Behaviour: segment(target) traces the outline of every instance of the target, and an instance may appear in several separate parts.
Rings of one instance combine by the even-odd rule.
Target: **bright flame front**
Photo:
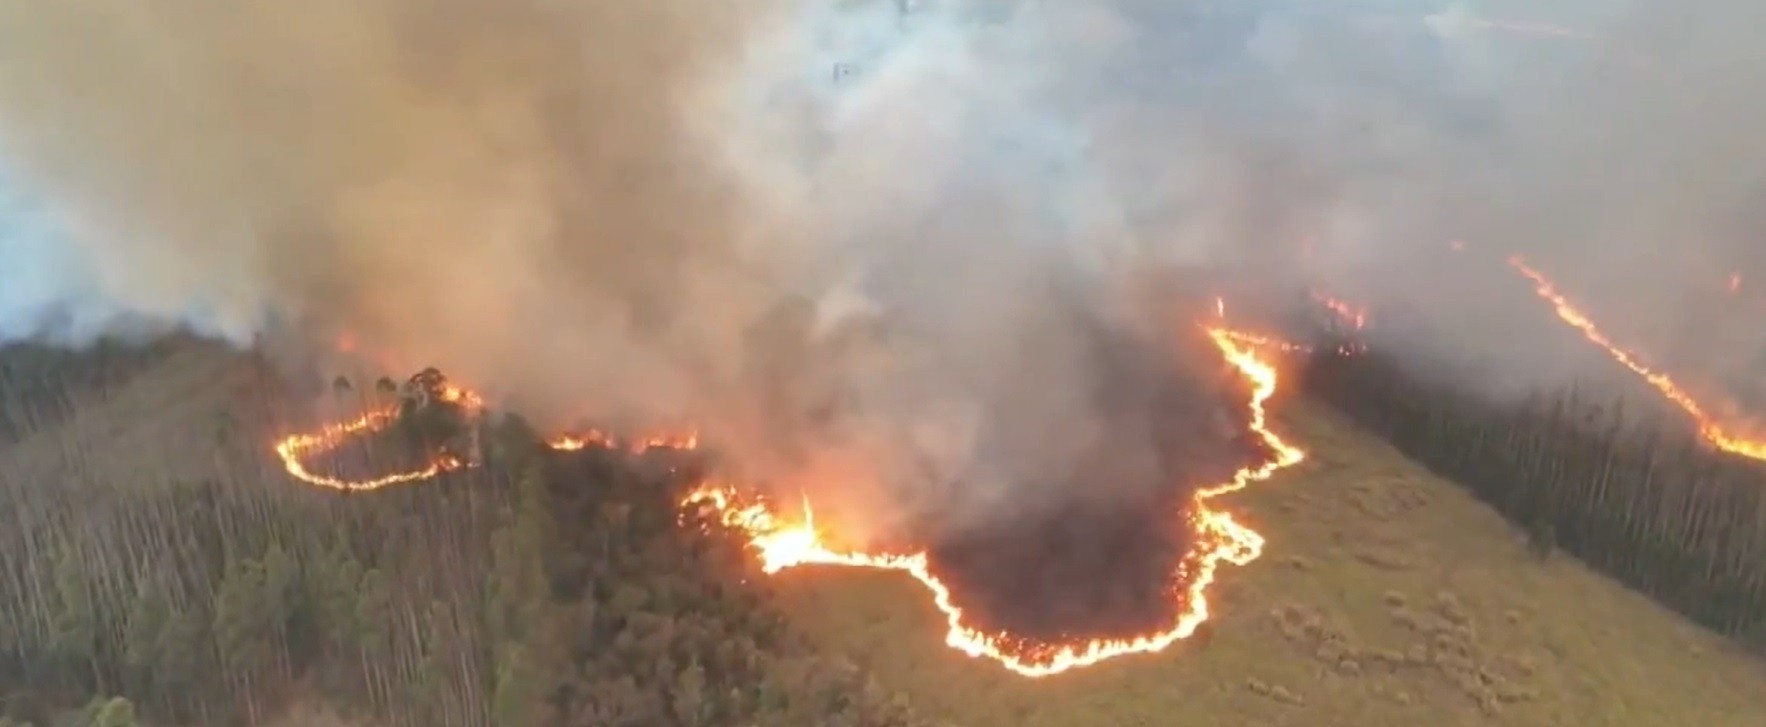
[[[1229,513],[1208,507],[1207,500],[1241,489],[1303,459],[1305,454],[1268,429],[1265,404],[1278,388],[1276,368],[1257,357],[1254,346],[1271,339],[1221,327],[1205,329],[1228,362],[1254,385],[1250,404],[1250,428],[1276,455],[1262,464],[1239,470],[1231,480],[1199,491],[1188,525],[1196,539],[1173,576],[1174,594],[1183,608],[1176,620],[1165,629],[1129,639],[1100,639],[1061,643],[1042,643],[1003,633],[987,633],[968,626],[948,587],[931,572],[926,553],[890,554],[845,551],[829,545],[815,526],[809,502],[804,503],[802,520],[794,523],[759,499],[745,497],[736,487],[708,484],[683,500],[683,508],[710,508],[724,524],[747,534],[766,574],[801,565],[828,565],[904,571],[928,589],[947,622],[946,644],[973,657],[986,657],[1025,677],[1045,677],[1129,654],[1158,652],[1191,635],[1209,616],[1206,592],[1221,561],[1243,566],[1260,556],[1265,540],[1259,534],[1235,522]]]
[[[1303,459],[1304,453],[1268,429],[1265,404],[1277,389],[1276,369],[1256,356],[1256,346],[1295,350],[1295,345],[1264,336],[1216,326],[1204,330],[1229,363],[1254,385],[1250,403],[1250,428],[1276,455],[1260,465],[1239,470],[1229,481],[1198,491],[1188,526],[1196,539],[1173,575],[1173,596],[1184,608],[1169,628],[1130,639],[1101,639],[1062,644],[1041,643],[1001,633],[988,634],[967,626],[949,588],[931,573],[926,553],[897,554],[845,551],[830,546],[815,525],[810,503],[803,502],[801,520],[794,522],[733,486],[704,485],[682,501],[682,509],[710,508],[721,522],[746,534],[766,574],[801,565],[827,565],[892,570],[907,573],[931,591],[935,604],[948,620],[947,644],[973,657],[986,657],[1027,678],[1048,676],[1127,654],[1158,652],[1191,635],[1209,616],[1205,593],[1221,561],[1243,566],[1260,556],[1265,540],[1257,533],[1235,522],[1229,513],[1208,508],[1207,500],[1245,487]],[[286,437],[274,447],[288,473],[314,486],[350,491],[371,490],[403,483],[415,483],[471,464],[449,456],[436,457],[424,468],[361,480],[347,480],[310,471],[303,460],[337,447],[350,438],[382,430],[396,421],[396,407],[369,412],[352,421],[329,426],[319,432]],[[568,451],[601,446],[640,452],[656,447],[689,449],[698,446],[695,434],[645,436],[622,441],[595,429],[578,434],[557,436],[546,442],[553,450]],[[464,389],[449,388],[442,398],[478,409],[479,398]]]
[[[1756,460],[1766,460],[1766,440],[1734,431],[1711,415],[1708,409],[1671,377],[1642,363],[1637,356],[1616,344],[1584,313],[1572,304],[1543,273],[1531,267],[1520,256],[1510,256],[1508,264],[1532,283],[1536,294],[1552,305],[1558,318],[1581,333],[1584,338],[1604,350],[1612,359],[1640,377],[1667,400],[1679,408],[1692,420],[1700,437],[1719,450]]]

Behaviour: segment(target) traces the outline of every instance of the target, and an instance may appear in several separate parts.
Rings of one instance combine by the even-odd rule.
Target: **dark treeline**
[[[348,724],[445,726],[642,725],[872,726],[920,724],[848,662],[820,655],[785,626],[739,537],[695,516],[684,521],[677,502],[694,472],[684,453],[551,452],[515,419],[481,431],[486,465],[415,485],[351,494],[309,488],[289,479],[266,457],[277,401],[256,405],[264,421],[234,415],[234,433],[216,440],[160,443],[220,462],[216,478],[166,482],[145,471],[135,481],[70,485],[0,476],[0,724],[122,727],[131,724],[247,725],[304,724],[313,714],[343,715]],[[88,380],[45,376],[5,382],[8,399],[103,401]],[[403,441],[395,436],[362,449],[371,457]],[[281,397],[267,384],[261,397]]]
[[[166,358],[176,351],[182,339],[165,339],[141,346],[104,338],[87,349],[78,351],[33,343],[12,344],[0,348],[0,442],[15,440],[32,430],[55,424],[70,415],[82,400],[100,396],[133,374]]]
[[[1464,486],[1527,532],[1539,554],[1557,547],[1689,617],[1766,653],[1766,473],[1754,462],[1715,451],[1698,440],[1687,423],[1658,411],[1632,412],[1617,397],[1596,397],[1574,387],[1535,395],[1517,404],[1499,404],[1407,369],[1376,350],[1353,356],[1338,355],[1334,346],[1319,346],[1304,370],[1304,388],[1432,470]]]

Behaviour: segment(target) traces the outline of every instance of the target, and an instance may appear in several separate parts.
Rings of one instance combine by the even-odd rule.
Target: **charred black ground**
[[[971,626],[1039,641],[1058,642],[1074,638],[1125,637],[1167,628],[1186,604],[1177,595],[1187,586],[1176,578],[1178,567],[1195,544],[1188,517],[1196,489],[1226,481],[1239,469],[1271,455],[1258,439],[1246,435],[1249,386],[1229,369],[1199,333],[1175,350],[1170,341],[1145,341],[1116,331],[1098,339],[1098,410],[1108,413],[1109,436],[1075,470],[1032,489],[1060,494],[1029,506],[1002,509],[1001,516],[943,537],[929,550],[934,571],[950,585]],[[1112,461],[1117,452],[1152,451],[1153,467],[1122,466]]]
[[[993,471],[1014,473],[1020,479],[992,485],[998,505],[977,517],[972,510],[933,512],[917,522],[911,548],[927,545],[934,572],[951,587],[971,626],[1042,642],[1065,642],[1076,638],[1126,637],[1167,628],[1186,607],[1178,568],[1195,550],[1192,513],[1197,488],[1226,482],[1238,470],[1272,456],[1247,426],[1250,386],[1192,321],[1166,327],[1132,328],[1103,321],[1090,306],[1053,304],[1038,338],[1024,343],[1030,353],[1059,352],[1062,364],[1086,373],[1080,404],[1066,406],[1084,421],[1050,421],[1032,416],[1037,391],[1028,386],[1004,386],[979,439],[977,461],[1005,464]],[[415,470],[444,448],[463,423],[449,407],[404,405],[397,426],[315,457],[317,467],[344,475],[371,475],[393,457]],[[422,387],[348,387],[338,384],[332,395],[409,402]]]

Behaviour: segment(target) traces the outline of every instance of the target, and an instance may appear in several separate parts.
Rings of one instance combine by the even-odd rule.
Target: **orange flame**
[[[1742,278],[1739,272],[1731,272],[1728,277],[1727,290],[1731,295],[1738,294],[1742,283]]]
[[[1286,353],[1310,353],[1314,350],[1312,346],[1294,342],[1268,335],[1229,329],[1218,329],[1218,333],[1241,345],[1262,348],[1271,348]],[[1358,343],[1344,343],[1333,350],[1339,356],[1351,356],[1366,351],[1365,345]]]
[[[482,409],[483,405],[482,399],[474,393],[459,387],[450,385],[444,387],[438,397],[445,402],[464,405],[469,411],[476,411]]]
[[[578,451],[586,448],[601,447],[613,448],[613,438],[597,430],[590,430],[584,433],[576,435],[561,435],[554,437],[546,442],[547,446],[555,450],[564,451]]]
[[[1729,431],[1708,413],[1707,409],[1667,374],[1656,371],[1639,361],[1635,355],[1619,346],[1604,334],[1589,317],[1578,309],[1558,291],[1549,279],[1531,267],[1520,256],[1510,256],[1508,264],[1532,283],[1536,294],[1551,304],[1560,319],[1580,331],[1584,338],[1605,350],[1611,358],[1639,376],[1664,397],[1683,411],[1693,422],[1702,438],[1720,450],[1752,459],[1766,460],[1766,441],[1755,440]]]
[[[1324,293],[1315,292],[1311,295],[1315,301],[1332,313],[1345,325],[1354,330],[1360,330],[1366,326],[1367,318],[1366,309],[1349,303]]]
[[[465,463],[451,456],[439,456],[423,468],[361,480],[348,480],[312,472],[302,463],[305,458],[335,449],[351,437],[375,432],[390,426],[397,416],[397,409],[389,408],[368,412],[351,421],[327,426],[316,433],[291,435],[279,441],[274,447],[288,474],[311,485],[343,491],[367,491],[394,485],[421,481],[462,467]]]
[[[317,432],[290,435],[278,441],[274,449],[288,474],[310,485],[344,491],[368,491],[395,485],[420,482],[444,473],[471,467],[475,464],[447,454],[439,454],[421,468],[358,480],[349,480],[312,471],[305,463],[306,459],[335,449],[352,437],[369,435],[384,430],[397,420],[398,407],[383,407],[365,413],[351,421],[328,425]],[[636,454],[656,448],[692,449],[697,447],[697,433],[690,431],[680,434],[660,433],[634,438],[625,443],[596,429],[581,434],[557,436],[547,441],[547,446],[555,450],[574,451],[592,447],[621,448]],[[442,401],[463,406],[470,415],[483,409],[483,401],[475,392],[448,384],[436,396]]]
[[[930,572],[926,554],[875,554],[835,550],[824,544],[806,499],[801,522],[789,522],[760,501],[744,501],[734,487],[703,486],[682,501],[683,509],[696,505],[716,512],[721,522],[747,533],[767,574],[809,563],[905,571],[929,589],[948,624],[947,644],[974,657],[987,657],[1026,677],[1048,676],[1127,654],[1158,652],[1187,637],[1209,617],[1206,592],[1221,561],[1244,566],[1261,555],[1263,536],[1235,522],[1230,514],[1207,507],[1208,499],[1239,490],[1303,459],[1306,453],[1286,442],[1268,428],[1265,404],[1277,389],[1277,370],[1257,357],[1252,347],[1284,342],[1222,327],[1204,328],[1228,362],[1252,383],[1250,428],[1276,455],[1268,461],[1239,470],[1229,481],[1197,491],[1189,522],[1197,541],[1173,575],[1184,610],[1168,629],[1128,639],[1101,639],[1065,644],[1040,643],[1008,634],[986,634],[965,625],[948,587]],[[424,469],[353,482],[308,471],[302,458],[335,448],[349,438],[383,429],[396,420],[396,408],[371,411],[352,421],[325,427],[319,433],[294,435],[279,441],[275,448],[289,474],[316,486],[355,491],[420,481],[471,464],[449,457],[438,458]],[[579,435],[554,437],[547,445],[560,450],[619,446],[612,436],[593,430]],[[696,434],[656,435],[632,439],[625,448],[640,452],[653,447],[691,448],[697,445]],[[480,407],[478,397],[467,391],[450,387],[441,398]]]
[[[965,624],[963,610],[955,604],[950,589],[930,571],[927,554],[876,554],[837,549],[826,544],[806,500],[801,521],[793,523],[758,499],[744,499],[733,487],[702,486],[683,500],[683,508],[698,506],[716,513],[722,523],[746,533],[766,573],[812,564],[893,570],[907,573],[930,591],[936,606],[945,616],[948,628],[945,644],[972,657],[987,657],[1022,677],[1046,677],[1128,654],[1159,652],[1187,637],[1210,616],[1205,594],[1221,561],[1244,566],[1261,555],[1264,537],[1234,521],[1228,513],[1207,508],[1206,500],[1241,489],[1305,458],[1304,452],[1281,439],[1267,427],[1265,404],[1277,388],[1276,368],[1260,360],[1245,342],[1256,336],[1220,327],[1207,327],[1206,332],[1231,365],[1253,383],[1250,427],[1277,455],[1267,462],[1239,470],[1230,481],[1198,491],[1189,524],[1198,539],[1174,574],[1174,584],[1185,584],[1179,596],[1184,610],[1169,628],[1129,639],[1100,639],[1062,644],[1041,643],[1006,633],[986,633]]]
[[[1219,334],[1227,337],[1235,343],[1247,346],[1272,347],[1285,352],[1307,352],[1311,350],[1308,346],[1267,335],[1235,330],[1221,329]]]
[[[421,468],[360,480],[348,480],[311,471],[303,462],[309,457],[336,449],[351,437],[376,433],[392,425],[397,419],[398,409],[395,405],[369,411],[350,421],[326,426],[316,433],[294,434],[279,440],[274,448],[288,473],[299,480],[315,486],[344,491],[368,491],[400,484],[419,482],[470,465],[457,457],[446,454],[439,454]],[[438,398],[445,402],[462,406],[470,413],[483,409],[482,399],[476,393],[449,384],[438,393]]]
[[[624,449],[634,453],[642,453],[654,448],[695,449],[698,445],[697,433],[692,431],[678,434],[660,433],[639,437],[624,441],[599,430],[591,429],[579,434],[566,434],[553,437],[546,442],[547,446],[557,451],[576,451],[588,448]]]

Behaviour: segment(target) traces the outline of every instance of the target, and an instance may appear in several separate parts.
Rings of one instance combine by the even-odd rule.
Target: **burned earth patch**
[[[1175,596],[1174,571],[1188,547],[1190,535],[1182,525],[1176,502],[1158,505],[1124,502],[1079,502],[978,530],[938,545],[930,555],[936,575],[950,585],[972,626],[990,633],[1004,632],[1041,642],[1061,643],[1074,638],[1123,637],[1155,629],[1172,621],[1184,605]]]
[[[1116,341],[1099,356],[1101,376],[1095,395],[1104,433],[1067,474],[1020,488],[1039,495],[1022,502],[1006,502],[995,516],[942,535],[928,551],[932,571],[949,586],[969,625],[988,633],[1006,633],[1028,642],[1055,644],[1103,638],[1128,638],[1169,628],[1188,607],[1186,600],[1198,535],[1194,519],[1198,490],[1229,481],[1238,470],[1264,462],[1274,455],[1250,431],[1245,401],[1251,396],[1242,379],[1228,371],[1216,376],[1200,356],[1174,356]]]

